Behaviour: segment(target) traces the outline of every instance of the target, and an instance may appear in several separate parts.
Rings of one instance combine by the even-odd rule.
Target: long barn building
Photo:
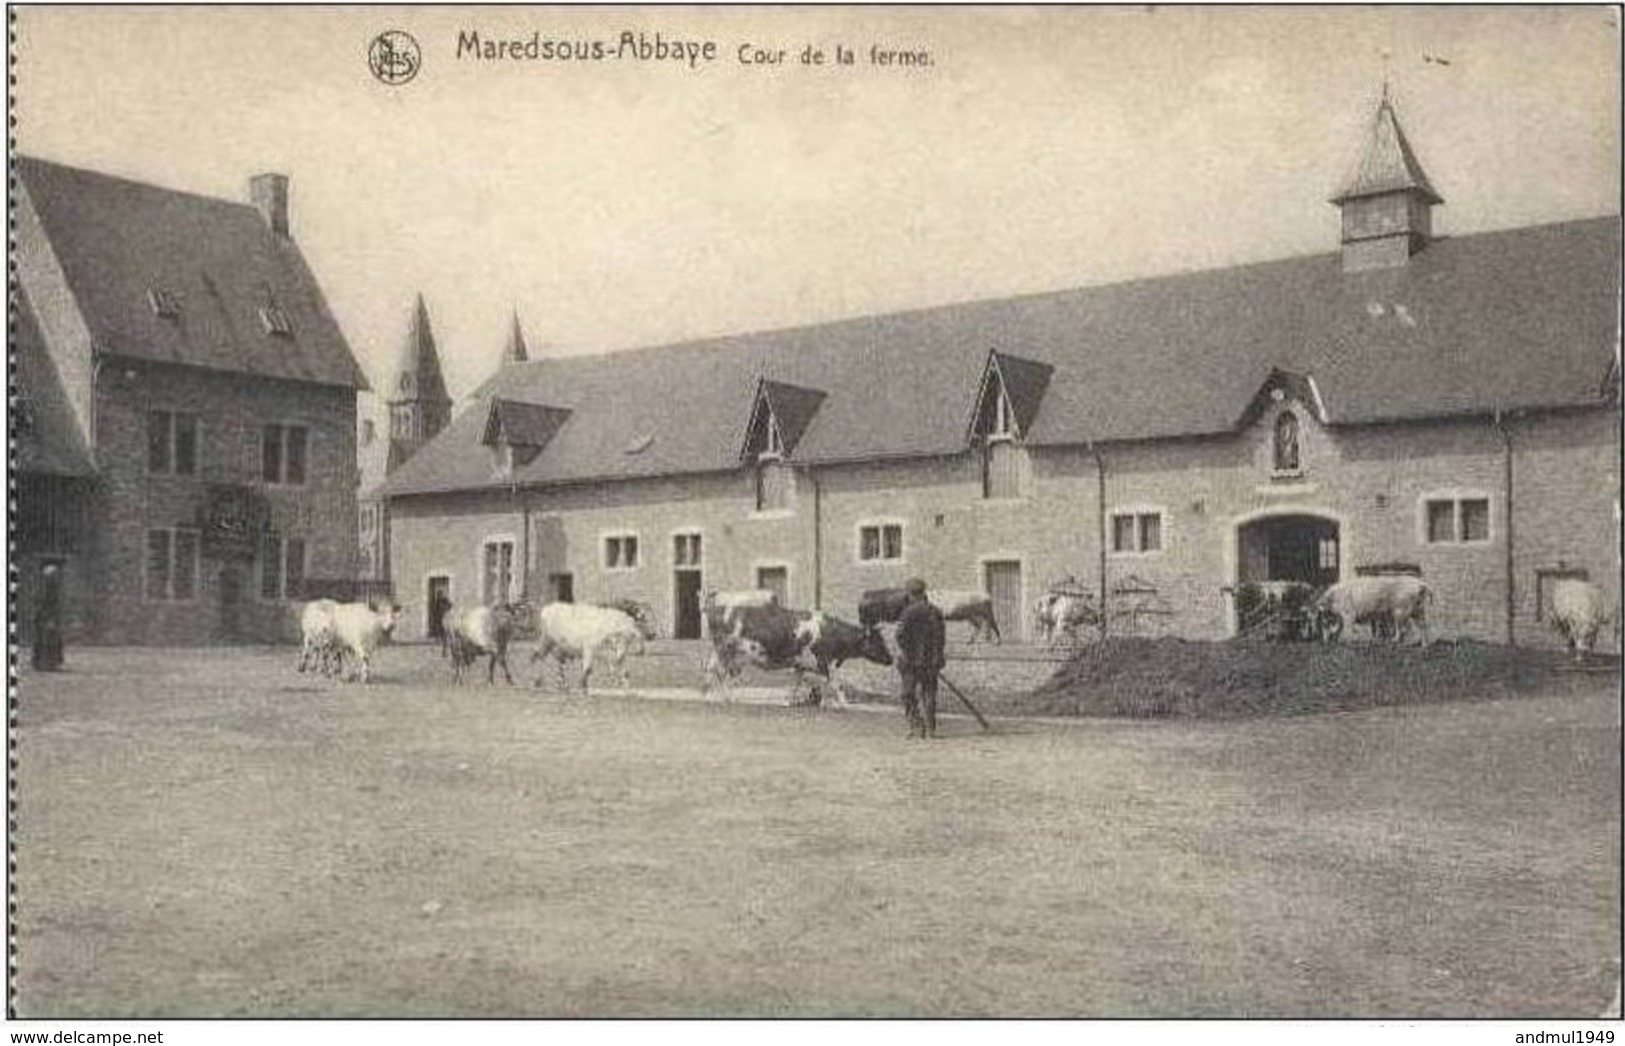
[[[1617,360],[1620,227],[1616,216],[1445,238],[1432,235],[1431,210],[1441,202],[1385,99],[1353,175],[1332,201],[1342,212],[1339,249],[1314,256],[609,354],[505,363],[448,425],[386,479],[391,573],[398,596],[416,605],[404,635],[429,633],[433,592],[462,604],[516,598],[648,601],[669,635],[698,637],[705,589],[776,588],[787,603],[851,615],[862,591],[921,575],[940,588],[986,588],[1006,636],[1030,636],[1035,596],[1065,578],[1186,637],[1226,637],[1237,628],[1234,590],[1250,580],[1322,583],[1396,565],[1419,571],[1436,592],[1435,631],[1493,641],[1550,642],[1539,623],[1544,588],[1555,576],[1590,576],[1617,607],[1620,427]]]

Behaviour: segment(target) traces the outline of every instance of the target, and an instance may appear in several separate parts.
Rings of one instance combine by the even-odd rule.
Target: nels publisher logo
[[[402,85],[412,80],[417,74],[421,66],[421,53],[418,43],[412,35],[402,30],[386,30],[373,39],[368,50],[368,61],[371,72],[382,83],[392,86]]]

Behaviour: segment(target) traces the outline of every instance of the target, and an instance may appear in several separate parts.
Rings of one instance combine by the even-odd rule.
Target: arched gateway
[[[1269,514],[1238,524],[1236,531],[1236,584],[1297,581],[1319,588],[1337,581],[1341,574],[1340,525],[1336,519],[1308,513]]]

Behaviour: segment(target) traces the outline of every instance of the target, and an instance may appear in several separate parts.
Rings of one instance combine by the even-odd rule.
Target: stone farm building
[[[356,576],[356,395],[366,382],[288,228],[288,179],[271,173],[251,179],[248,204],[201,197],[29,158],[13,165],[14,274],[10,344],[14,365],[14,471],[18,492],[13,568],[19,588],[15,611],[26,640],[39,573],[47,562],[63,566],[68,638],[125,643],[262,641],[292,634],[294,602],[322,585],[341,587]]]
[[[647,600],[667,634],[698,636],[703,590],[777,588],[787,603],[852,616],[861,592],[920,575],[939,587],[987,589],[1006,635],[1031,636],[1032,602],[1046,586],[1067,579],[1182,636],[1223,638],[1236,630],[1233,590],[1242,582],[1300,580],[1318,584],[1381,568],[1419,571],[1436,592],[1435,631],[1494,641],[1551,642],[1538,621],[1548,578],[1586,574],[1619,600],[1618,216],[1451,237],[1433,236],[1431,210],[1442,202],[1384,99],[1354,171],[1331,202],[1342,212],[1338,249],[1313,256],[595,356],[535,359],[503,366],[448,425],[384,481],[395,591],[417,606],[401,630],[409,638],[429,629],[426,594],[438,588],[459,604],[517,597]]]

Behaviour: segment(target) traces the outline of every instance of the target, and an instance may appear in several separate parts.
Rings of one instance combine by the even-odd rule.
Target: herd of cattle
[[[894,626],[907,603],[901,588],[864,592],[855,624],[820,611],[783,608],[772,591],[710,592],[702,607],[711,646],[704,666],[703,691],[726,694],[747,667],[795,670],[798,690],[806,672],[814,671],[841,704],[847,696],[830,671],[856,658],[889,667],[895,660]],[[466,669],[486,657],[488,682],[493,684],[498,667],[512,684],[506,653],[515,640],[533,642],[531,662],[555,661],[561,690],[566,686],[566,663],[580,661],[584,691],[598,662],[606,661],[627,686],[626,657],[657,636],[649,607],[632,600],[606,605],[563,603],[451,607],[443,619],[442,653],[449,659],[454,680],[460,682]],[[1423,646],[1432,642],[1426,617],[1433,591],[1419,578],[1408,576],[1357,577],[1331,585],[1309,601],[1311,634],[1335,642],[1363,623],[1377,639],[1401,644],[1416,630]],[[301,616],[302,643],[297,670],[342,675],[347,659],[355,665],[349,676],[368,682],[373,651],[393,630],[403,608],[321,600],[306,603]],[[1568,579],[1555,582],[1550,593],[1549,620],[1579,659],[1589,655],[1607,615],[1602,589],[1588,582]],[[1081,639],[1082,629],[1100,624],[1100,612],[1089,596],[1048,591],[1034,605],[1034,619],[1046,643]],[[929,595],[947,620],[967,622],[972,640],[1001,640],[990,596],[979,592],[934,591]]]

